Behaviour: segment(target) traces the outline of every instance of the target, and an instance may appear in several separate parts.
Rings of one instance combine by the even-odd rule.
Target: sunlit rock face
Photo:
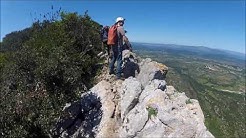
[[[136,56],[136,54],[128,50],[124,50],[123,53],[123,66],[122,64],[124,80],[116,80],[114,75],[108,75],[108,71],[107,66],[104,67],[102,72],[98,77],[100,83],[97,84],[86,93],[82,94],[79,102],[72,103],[64,108],[65,116],[61,116],[52,133],[60,137],[123,137],[147,137],[151,138],[156,137],[194,137],[198,138],[203,137],[214,137],[207,129],[204,124],[204,116],[198,101],[194,99],[190,99],[183,93],[176,91],[174,87],[166,84],[165,78],[169,68],[163,64],[158,63],[149,59],[142,59]]]

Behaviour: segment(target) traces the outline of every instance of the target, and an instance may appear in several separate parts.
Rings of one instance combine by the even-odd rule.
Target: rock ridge
[[[59,137],[95,137],[99,138],[104,137],[132,138],[139,137],[161,137],[183,137],[187,138],[192,137],[198,138],[203,137],[214,137],[207,129],[204,123],[204,116],[198,101],[194,99],[190,99],[183,93],[176,91],[174,87],[166,84],[165,78],[169,68],[163,64],[151,60],[150,58],[142,59],[128,50],[123,50],[123,74],[126,79],[124,80],[115,80],[115,75],[108,75],[108,71],[107,66],[104,66],[101,74],[97,77],[98,83],[86,93],[82,94],[81,97],[80,106],[73,106],[73,104],[64,108],[68,112],[76,116],[79,114],[84,117],[74,121],[74,116],[67,117],[61,116],[58,122],[52,131]],[[66,128],[67,124],[64,122],[70,122],[75,122],[74,127]],[[73,110],[70,108],[76,108]]]

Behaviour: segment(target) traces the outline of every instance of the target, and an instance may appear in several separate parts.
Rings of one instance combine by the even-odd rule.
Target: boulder
[[[94,129],[97,127],[101,120],[101,116],[102,112],[101,108],[101,104],[100,100],[95,94],[91,93],[86,93],[88,94],[84,94],[81,100],[70,104],[67,104],[63,111],[63,112],[58,121],[52,130],[52,137],[77,137],[82,136],[87,137],[91,137],[95,136],[95,134]]]
[[[139,103],[127,114],[126,114],[120,131],[120,137],[164,137],[214,137],[206,128],[204,124],[204,116],[197,100],[189,99],[184,93],[180,93],[176,91],[173,87],[169,86],[165,87],[167,89],[158,89],[159,84],[164,84],[159,80],[153,80],[147,85],[139,97]],[[186,101],[191,100],[188,102]]]
[[[153,61],[149,58],[143,60],[142,61],[139,65],[140,71],[140,73],[136,76],[138,77],[136,77],[139,82],[140,80],[140,82],[144,87],[151,81],[155,79],[163,80],[167,77],[166,76],[168,69],[168,67],[163,64],[155,62],[156,61]]]
[[[129,50],[124,50],[122,53],[122,61],[123,59],[122,69],[124,76],[122,77],[126,78],[131,77],[129,76],[135,77],[137,73],[139,73],[140,70],[139,69],[138,62],[137,64],[138,61],[136,56],[135,53],[134,53]]]
[[[139,97],[142,91],[141,84],[135,79],[137,78],[133,78],[131,77],[127,79],[122,83],[122,92],[120,98],[121,96],[121,101],[120,99],[121,105],[121,117],[124,118],[127,113],[132,109],[133,109],[138,102]]]

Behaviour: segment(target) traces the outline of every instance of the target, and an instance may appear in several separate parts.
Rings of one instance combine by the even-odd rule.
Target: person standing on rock
[[[122,67],[121,67],[123,62],[122,59],[123,44],[124,42],[130,46],[129,40],[128,39],[125,35],[125,31],[123,26],[125,21],[126,20],[122,17],[118,17],[116,20],[116,23],[114,25],[110,27],[109,32],[108,44],[112,46],[112,59],[109,65],[109,74],[114,74],[114,65],[117,60],[116,77],[116,79],[121,79]]]

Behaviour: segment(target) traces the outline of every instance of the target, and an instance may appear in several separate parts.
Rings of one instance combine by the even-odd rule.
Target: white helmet
[[[124,21],[125,19],[122,17],[117,17],[116,22],[116,23],[120,21]]]

